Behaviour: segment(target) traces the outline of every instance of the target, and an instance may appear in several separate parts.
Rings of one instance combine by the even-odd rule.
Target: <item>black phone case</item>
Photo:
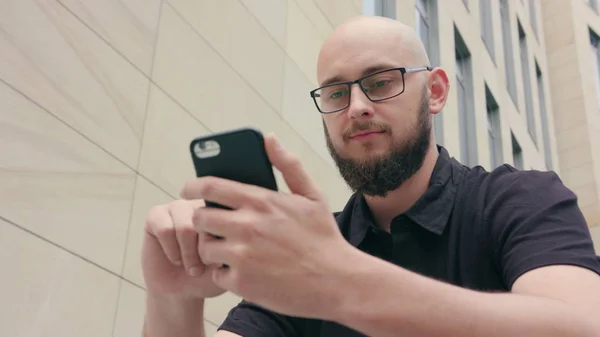
[[[190,143],[190,149],[197,177],[213,176],[259,186],[276,191],[278,188],[271,163],[268,158],[264,145],[264,140],[260,131],[249,128],[243,128],[196,138]],[[202,158],[196,154],[197,146],[201,147],[208,141],[215,141],[219,147],[219,153],[213,156]],[[206,200],[206,206],[211,207],[228,208]]]

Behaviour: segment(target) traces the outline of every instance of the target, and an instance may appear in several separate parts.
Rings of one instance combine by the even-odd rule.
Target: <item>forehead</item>
[[[335,40],[329,41],[324,45],[318,60],[317,71],[317,78],[320,85],[336,82],[353,80],[377,71],[389,68],[408,66],[408,55],[397,41],[386,41],[380,37],[374,37],[373,39],[348,37]]]

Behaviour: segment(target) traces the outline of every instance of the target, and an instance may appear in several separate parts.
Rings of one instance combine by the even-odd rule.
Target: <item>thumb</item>
[[[313,200],[321,200],[322,198],[320,190],[317,187],[315,183],[304,169],[297,155],[294,154],[285,149],[275,135],[271,133],[265,136],[265,146],[270,162],[281,172],[288,187],[292,193],[301,195]]]

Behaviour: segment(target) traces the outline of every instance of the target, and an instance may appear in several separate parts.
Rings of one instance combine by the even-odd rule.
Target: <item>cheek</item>
[[[331,141],[337,142],[337,140],[340,136],[342,128],[341,121],[341,119],[335,117],[337,117],[338,116],[326,115],[323,118],[323,125],[324,131],[328,133],[330,138],[333,140]]]

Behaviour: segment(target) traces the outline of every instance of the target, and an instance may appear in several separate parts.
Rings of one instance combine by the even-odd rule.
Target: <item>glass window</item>
[[[516,107],[518,110],[518,99],[516,86],[516,82],[513,47],[512,40],[512,35],[511,22],[509,13],[508,0],[500,0],[503,45],[505,66],[505,73],[508,92]]]
[[[480,21],[482,38],[487,49],[489,53],[493,60],[495,60],[495,55],[494,40],[491,5],[491,0],[480,0],[479,6],[480,10]]]
[[[487,118],[488,136],[488,141],[490,156],[490,164],[492,169],[497,167],[502,164],[503,158],[502,152],[501,129],[499,114],[499,107],[487,85],[485,85]]]
[[[531,72],[529,58],[528,41],[521,24],[518,20],[519,43],[521,62],[521,69],[523,82],[525,101],[526,118],[528,131],[535,145],[538,145],[535,121],[535,115],[533,107],[532,87]]]

